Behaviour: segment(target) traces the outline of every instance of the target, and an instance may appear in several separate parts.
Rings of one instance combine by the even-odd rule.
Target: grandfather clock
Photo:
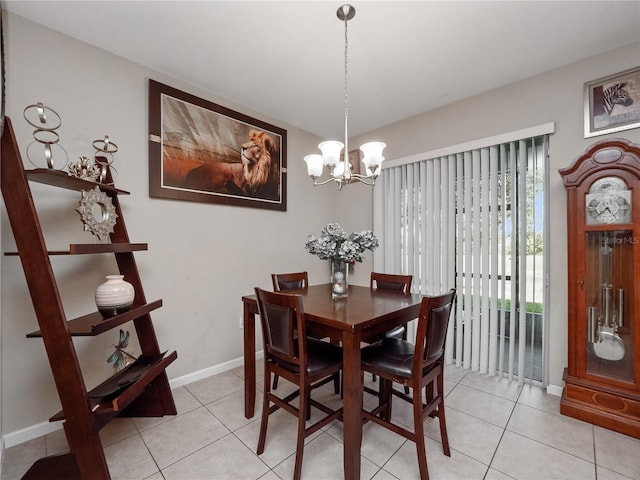
[[[567,197],[568,244],[568,366],[564,374],[565,385],[560,406],[561,413],[635,437],[640,437],[640,146],[622,139],[613,139],[595,143],[568,167],[559,171],[564,181]]]

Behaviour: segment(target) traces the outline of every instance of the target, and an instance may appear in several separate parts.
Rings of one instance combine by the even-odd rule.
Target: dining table
[[[305,322],[313,328],[314,336],[318,332],[334,340],[340,339],[343,350],[343,420],[344,442],[344,479],[349,480],[356,480],[360,479],[362,431],[363,379],[361,371],[361,348],[362,344],[418,317],[423,294],[407,294],[370,288],[356,285],[349,285],[347,297],[332,299],[331,284],[320,284],[297,290],[290,290],[286,292],[302,295]],[[254,416],[256,393],[256,373],[255,316],[258,312],[256,294],[242,296],[244,325],[244,394],[245,417],[250,418]]]

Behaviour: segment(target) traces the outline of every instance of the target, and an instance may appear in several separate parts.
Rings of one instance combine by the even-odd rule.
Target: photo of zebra
[[[594,114],[596,118],[603,114],[610,118],[616,105],[627,107],[634,103],[633,99],[625,88],[628,84],[628,82],[619,82],[607,88],[601,87],[594,89]]]
[[[585,84],[585,138],[592,136],[640,127],[640,67]]]

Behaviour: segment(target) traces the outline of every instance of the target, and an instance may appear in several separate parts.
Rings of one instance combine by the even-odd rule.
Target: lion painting
[[[265,131],[250,131],[249,140],[241,146],[241,163],[218,162],[206,163],[194,168],[186,174],[184,187],[191,189],[219,193],[263,198],[277,200],[279,192],[279,186],[278,163],[272,158],[278,154],[278,147],[276,143]]]

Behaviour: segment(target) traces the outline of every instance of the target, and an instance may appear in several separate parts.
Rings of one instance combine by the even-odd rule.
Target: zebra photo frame
[[[584,118],[585,138],[632,129],[640,127],[640,66],[635,68],[593,81],[585,84],[584,89]]]

